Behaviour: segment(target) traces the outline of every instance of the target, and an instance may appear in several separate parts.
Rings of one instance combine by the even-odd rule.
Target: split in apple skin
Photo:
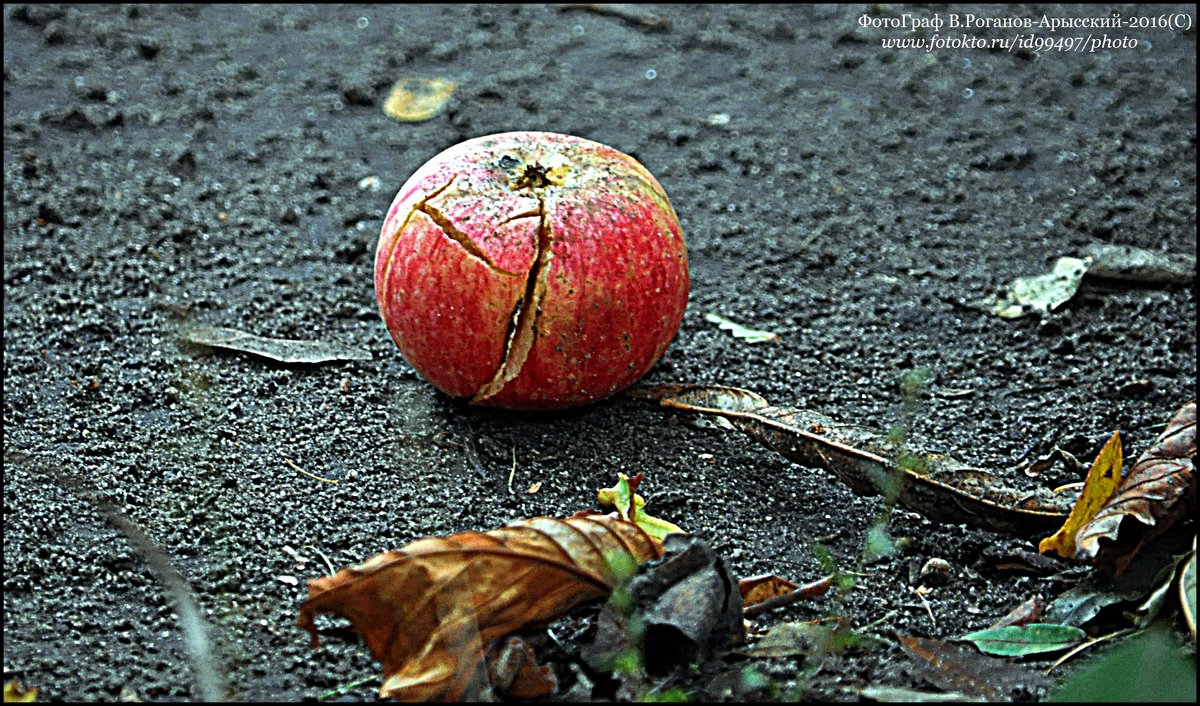
[[[544,132],[509,132],[472,139],[443,151],[416,171],[398,192],[382,228],[375,261],[375,286],[382,317],[393,339],[409,363],[435,387],[476,404],[519,410],[552,410],[579,406],[613,395],[643,376],[663,354],[681,324],[689,292],[687,252],[680,223],[661,185],[638,161],[615,149],[580,137]]]

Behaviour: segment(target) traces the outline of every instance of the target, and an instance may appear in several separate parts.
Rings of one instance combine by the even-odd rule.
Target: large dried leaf
[[[1165,431],[1128,471],[1113,497],[1077,535],[1077,557],[1085,559],[1096,558],[1097,563],[1120,575],[1144,544],[1168,529],[1179,518],[1191,515],[1195,498],[1194,458],[1196,451],[1196,403],[1192,401],[1182,407],[1169,422]],[[1130,517],[1134,522],[1122,522]]]
[[[1080,529],[1094,518],[1099,511],[1112,496],[1121,481],[1123,454],[1119,432],[1114,432],[1097,456],[1085,480],[1084,485],[1068,518],[1057,532],[1041,541],[1038,549],[1042,552],[1055,551],[1064,558],[1072,558],[1077,554],[1076,538]]]
[[[489,532],[469,532],[414,541],[400,550],[383,553],[358,566],[308,582],[309,594],[299,613],[298,625],[310,631],[317,646],[316,613],[329,613],[349,619],[383,667],[385,680],[379,694],[402,700],[451,700],[479,695],[487,683],[480,667],[485,652],[493,642],[519,629],[546,625],[580,603],[605,597],[629,576],[637,563],[660,556],[663,548],[635,524],[610,516],[582,512],[565,520],[543,517],[520,521]]]
[[[717,416],[728,419],[736,428],[794,462],[809,467],[826,469],[859,495],[885,495],[936,521],[951,523],[964,522],[1023,535],[1056,528],[1067,518],[1069,501],[1046,490],[1035,491],[1011,487],[999,476],[967,465],[945,455],[907,446],[896,448],[883,433],[841,422],[809,410],[773,406],[756,393],[732,387],[688,385],[643,386],[628,393],[632,396],[659,400],[663,407]]]

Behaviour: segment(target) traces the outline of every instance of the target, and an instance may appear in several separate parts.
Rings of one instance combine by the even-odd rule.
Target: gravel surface
[[[432,389],[402,359],[380,322],[372,282],[375,241],[387,206],[403,181],[431,156],[465,139],[513,129],[575,133],[634,155],[661,181],[684,225],[691,267],[691,301],[676,340],[645,381],[729,384],[878,430],[903,425],[914,440],[1002,473],[1058,445],[1087,461],[1116,428],[1133,457],[1196,390],[1195,287],[1091,280],[1054,314],[1004,320],[979,303],[1018,277],[1048,272],[1058,258],[1109,243],[1187,255],[1196,253],[1196,30],[1107,30],[1139,45],[1079,52],[953,48],[929,51],[882,48],[883,37],[928,37],[932,31],[862,27],[858,17],[932,16],[930,7],[646,6],[669,27],[574,7],[462,5],[424,6],[4,6],[4,671],[52,700],[201,699],[173,594],[112,517],[124,518],[153,541],[195,592],[229,696],[244,700],[302,700],[379,673],[361,642],[329,634],[316,652],[294,622],[309,579],[419,538],[586,509],[619,472],[645,472],[650,510],[705,538],[738,576],[774,572],[804,582],[823,576],[818,546],[858,574],[856,590],[759,617],[755,627],[840,615],[875,632],[949,639],[986,626],[1035,593],[1054,598],[1070,581],[987,570],[985,550],[1037,543],[895,509],[888,530],[904,547],[896,557],[862,566],[864,539],[884,504],[728,432],[623,396],[562,414],[522,414],[469,407]],[[894,643],[824,657],[754,660],[771,685],[740,696],[852,699],[868,685],[937,690]],[[229,326],[264,336],[324,341],[369,351],[372,359],[296,367],[182,342],[192,326]],[[402,76],[445,76],[459,86],[444,113],[423,123],[398,123],[380,109],[391,85]],[[1040,6],[955,9],[995,17],[1100,17],[1192,13],[1195,6]],[[734,660],[680,683],[697,698],[713,695],[748,663]],[[915,572],[931,557],[948,561],[946,583],[921,599]],[[705,320],[712,312],[780,338],[750,345]],[[914,406],[897,382],[914,369],[933,376]],[[1026,700],[1045,693],[1032,677],[1009,695]],[[372,700],[380,682],[371,680],[348,694]],[[1004,39],[1015,30],[983,29],[972,36]],[[1041,35],[1084,38],[1086,28]]]

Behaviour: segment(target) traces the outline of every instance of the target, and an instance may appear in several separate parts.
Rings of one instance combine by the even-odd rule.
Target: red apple
[[[618,150],[579,137],[545,132],[510,132],[471,139],[442,152],[413,173],[394,199],[382,228],[375,261],[375,288],[384,323],[404,356],[429,382],[450,395],[470,398],[471,403],[513,409],[540,410],[578,406],[616,393],[640,378],[660,357],[680,326],[689,291],[686,249],[680,223],[661,185],[639,162]]]

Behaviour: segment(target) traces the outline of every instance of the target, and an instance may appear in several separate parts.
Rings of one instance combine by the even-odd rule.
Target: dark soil
[[[986,549],[1034,547],[1038,539],[937,524],[899,507],[888,524],[903,553],[860,567],[865,535],[884,507],[880,498],[858,497],[827,474],[792,464],[737,433],[699,426],[645,402],[620,396],[570,413],[522,414],[468,407],[435,391],[404,362],[380,322],[372,286],[374,243],[391,196],[420,164],[469,137],[510,130],[547,130],[584,136],[634,155],[658,177],[680,215],[689,244],[692,290],[683,328],[646,381],[728,384],[878,429],[907,424],[912,439],[1000,472],[1058,445],[1087,461],[1117,428],[1131,457],[1142,451],[1176,409],[1196,394],[1196,305],[1193,287],[1092,282],[1052,316],[1003,320],[976,303],[1017,277],[1048,272],[1056,259],[1101,242],[1192,254],[1196,247],[1196,31],[1123,30],[1139,47],[1088,52],[881,49],[879,38],[906,32],[859,27],[863,7],[657,6],[666,30],[583,9],[548,6],[4,6],[4,671],[53,700],[200,698],[171,593],[96,503],[105,503],[161,546],[200,602],[233,698],[303,700],[379,672],[360,642],[330,634],[317,652],[294,623],[306,579],[352,564],[425,535],[490,529],[530,515],[564,516],[588,507],[619,472],[643,472],[651,510],[706,539],[738,576],[775,572],[803,582],[821,577],[818,544],[842,567],[859,571],[855,590],[762,616],[755,627],[841,615],[877,634],[952,638],[986,626],[1035,593],[1051,599],[1072,584],[1065,578],[991,570]],[[670,684],[712,697],[711,679],[751,664],[774,683],[748,695],[853,699],[868,685],[935,690],[895,644],[824,657],[720,662]],[[371,351],[373,360],[295,367],[181,343],[178,332],[192,325],[230,326],[266,336],[339,342]],[[421,124],[399,124],[380,109],[390,85],[402,75],[447,76],[460,85],[445,113]],[[1154,15],[1195,9],[1107,6],[964,9],[981,15],[1070,17]],[[920,601],[913,571],[933,556],[950,562],[949,581]],[[781,337],[774,343],[747,344],[705,320],[710,311]],[[909,421],[898,379],[916,368],[934,376]],[[1045,688],[1014,684],[1013,698],[1040,698]],[[373,699],[378,680],[349,693]],[[885,16],[933,11],[887,6]]]

